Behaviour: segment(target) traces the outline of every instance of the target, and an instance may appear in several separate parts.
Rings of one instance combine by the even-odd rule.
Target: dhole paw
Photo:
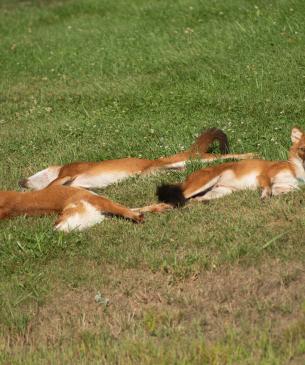
[[[270,187],[269,189],[266,188],[262,191],[261,196],[261,200],[264,201],[267,199],[271,197],[272,194],[271,191]]]
[[[158,203],[160,204],[156,204],[152,210],[152,212],[158,213],[168,210],[173,209],[173,206],[169,204],[165,203]]]
[[[133,220],[135,223],[144,223],[144,214],[142,213],[140,213],[134,217]]]

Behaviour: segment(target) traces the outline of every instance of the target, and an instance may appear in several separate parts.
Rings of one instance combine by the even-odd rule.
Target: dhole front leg
[[[75,201],[73,201],[66,205],[61,214],[55,223],[55,229],[59,231],[70,232],[74,230],[81,231],[101,222],[106,217],[103,215],[108,213],[130,219],[138,223],[143,222],[143,214],[137,212],[133,212],[132,210],[101,197],[94,197],[95,199],[86,197]]]
[[[275,196],[288,193],[296,189],[298,189],[298,187],[294,185],[282,184],[273,184],[272,187],[272,195]]]
[[[235,190],[230,187],[223,186],[219,186],[215,185],[213,188],[202,196],[200,196],[190,199],[193,201],[197,201],[201,202],[203,201],[207,201],[220,198],[226,195],[232,194],[231,193]]]
[[[270,178],[266,175],[259,175],[257,178],[258,183],[261,189],[261,199],[265,199],[272,196],[272,184]]]
[[[258,156],[254,153],[236,154],[209,154],[207,153],[202,155],[201,160],[207,162],[217,160],[235,159],[242,160],[249,159],[253,159],[257,157]]]

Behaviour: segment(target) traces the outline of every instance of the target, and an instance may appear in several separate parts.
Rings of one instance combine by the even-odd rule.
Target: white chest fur
[[[302,181],[305,182],[305,172],[304,168],[303,161],[302,161],[297,158],[292,158],[290,161],[294,169],[296,176],[297,179]]]

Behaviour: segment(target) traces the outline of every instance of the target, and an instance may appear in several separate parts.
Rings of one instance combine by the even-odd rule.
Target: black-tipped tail
[[[167,203],[172,205],[175,207],[179,207],[185,205],[186,201],[185,197],[184,196],[180,185],[175,185],[166,184],[162,185],[157,188],[157,192],[158,200],[161,202]]]

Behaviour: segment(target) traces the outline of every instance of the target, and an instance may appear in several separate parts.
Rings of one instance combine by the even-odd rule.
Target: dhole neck
[[[301,180],[305,181],[305,173],[304,164],[302,160],[302,159],[299,158],[296,153],[289,153],[289,161],[295,173],[296,178]]]
[[[293,146],[289,149],[288,159],[289,161],[296,160],[300,160],[300,159],[297,154],[297,148]]]

